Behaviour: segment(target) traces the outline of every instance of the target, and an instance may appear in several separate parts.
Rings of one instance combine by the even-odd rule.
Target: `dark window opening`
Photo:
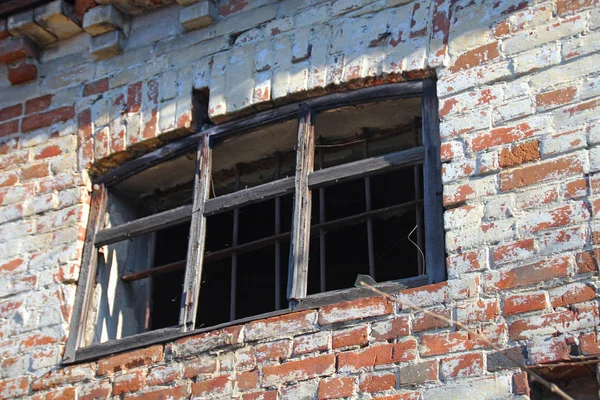
[[[553,367],[544,367],[536,369],[536,372],[542,376],[546,380],[555,384],[568,395],[577,400],[594,400],[599,398],[600,388],[596,375],[597,365],[593,362],[592,364],[574,365],[565,365]],[[531,400],[558,400],[563,398],[554,393],[538,382],[530,380],[530,396]]]

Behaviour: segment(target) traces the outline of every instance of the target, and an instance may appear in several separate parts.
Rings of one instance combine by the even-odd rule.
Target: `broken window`
[[[265,315],[342,299],[370,294],[352,287],[358,274],[368,274],[390,290],[445,280],[437,107],[434,81],[387,85],[312,99],[303,104],[292,104],[210,128],[141,157],[95,180],[81,281],[74,310],[74,323],[66,352],[66,360],[80,360],[104,353],[174,337],[191,330],[206,329]],[[132,341],[118,341],[131,336]]]

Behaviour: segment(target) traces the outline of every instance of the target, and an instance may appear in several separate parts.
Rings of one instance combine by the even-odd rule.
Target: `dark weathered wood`
[[[202,272],[206,229],[206,218],[204,215],[204,205],[209,196],[212,160],[211,159],[211,150],[208,136],[204,136],[202,142],[200,142],[197,154],[197,166],[194,187],[194,197],[192,221],[190,229],[190,238],[189,238],[186,268],[180,318],[180,325],[184,331],[193,329],[195,323]]]
[[[75,362],[77,363],[94,360],[101,357],[152,345],[174,340],[180,337],[184,336],[179,327],[168,327],[138,334],[116,340],[113,340],[98,344],[92,345],[78,349],[73,360],[63,363],[67,364]]]
[[[308,259],[309,253],[311,205],[311,192],[308,185],[309,175],[313,170],[314,166],[314,111],[308,106],[303,104],[301,107],[298,127],[297,160],[295,178],[295,191],[288,273],[288,299],[296,300],[305,297],[307,292]]]
[[[204,215],[208,216],[216,214],[270,199],[292,192],[294,189],[294,177],[288,177],[276,181],[267,183],[250,188],[238,191],[207,200],[205,206]]]
[[[114,243],[134,237],[189,221],[192,216],[192,205],[185,205],[177,208],[165,211],[116,226],[116,227],[104,229],[98,232],[95,239],[95,245],[98,247]]]
[[[443,192],[440,153],[440,140],[438,106],[438,100],[436,92],[436,82],[428,79],[424,84],[424,91],[422,99],[422,125],[423,143],[425,148],[424,181],[425,246],[426,250],[425,259],[425,272],[429,278],[429,283],[438,283],[446,280],[447,276],[445,264],[445,256],[443,220],[443,204],[442,200]]]
[[[94,244],[96,234],[102,223],[104,217],[107,204],[107,192],[104,185],[94,184],[91,198],[90,209],[83,252],[81,262],[81,269],[71,319],[68,338],[64,354],[64,362],[69,362],[75,360],[75,353],[81,342],[85,328],[92,288],[96,279],[97,263],[97,250]]]
[[[342,302],[355,300],[361,298],[377,296],[373,291],[365,288],[349,288],[310,295],[298,300],[298,304],[294,307],[293,311],[299,311]],[[426,275],[419,276],[393,281],[378,283],[375,287],[384,292],[392,294],[402,290],[420,286],[427,284],[428,280]]]
[[[313,189],[325,186],[334,183],[339,183],[354,179],[373,175],[396,169],[415,165],[423,162],[425,151],[423,147],[409,149],[357,161],[312,172],[309,177],[308,182],[310,188]]]
[[[237,251],[234,251],[231,256],[231,275],[230,298],[230,320],[235,320],[236,318],[237,293],[238,257]],[[232,241],[232,247],[234,248],[238,246],[239,229],[240,208],[235,208],[233,218]],[[240,167],[239,164],[236,168],[236,175],[235,190],[239,192],[240,184]]]
[[[49,0],[5,0],[0,2],[0,18],[4,19],[10,15],[33,8],[44,3],[49,3]]]
[[[186,264],[186,260],[182,260],[161,266],[156,267],[146,270],[129,274],[123,275],[121,279],[126,282],[131,282],[143,279],[157,276],[184,269]]]
[[[214,126],[169,144],[105,173],[94,181],[109,186],[122,181],[144,170],[170,159],[175,158],[193,150],[203,135],[208,135],[218,140],[231,135],[255,129],[263,125],[283,121],[294,117],[298,114],[300,103],[294,103],[263,111],[237,120]],[[423,83],[419,81],[395,83],[366,88],[334,93],[329,95],[308,99],[303,103],[315,110],[322,110],[358,104],[368,102],[381,101],[399,98],[420,96],[423,89]]]

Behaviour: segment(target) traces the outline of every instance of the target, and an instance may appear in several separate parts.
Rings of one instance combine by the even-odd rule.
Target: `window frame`
[[[81,269],[63,362],[67,364],[85,361],[114,353],[254,320],[373,295],[369,290],[358,288],[352,288],[307,295],[308,249],[310,238],[310,191],[335,182],[369,176],[397,168],[423,163],[425,247],[427,268],[425,275],[377,284],[379,289],[388,292],[445,281],[446,277],[438,105],[435,79],[428,80],[394,83],[330,94],[274,108],[208,128],[160,148],[106,173],[93,181],[90,212],[82,257]],[[295,194],[290,242],[290,258],[287,296],[291,307],[264,314],[256,315],[201,329],[194,329],[202,271],[207,216],[283,195],[291,192]],[[89,309],[90,297],[97,271],[97,249],[102,246],[185,222],[191,220],[191,224],[179,325],[175,327],[163,328],[97,344],[81,346]],[[324,110],[367,103],[421,96],[423,146],[313,171],[315,113]],[[210,140],[254,130],[264,125],[298,117],[298,134],[296,175],[244,190],[209,199],[209,192],[212,162]],[[99,229],[107,207],[107,188],[153,166],[182,155],[196,148],[197,152],[193,203],[145,217],[111,228]]]

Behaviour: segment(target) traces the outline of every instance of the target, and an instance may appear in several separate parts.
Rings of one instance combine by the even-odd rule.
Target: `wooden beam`
[[[256,129],[266,124],[270,124],[296,117],[300,108],[300,103],[294,103],[256,113],[250,116],[227,122],[209,128],[168,144],[152,152],[139,157],[96,178],[94,182],[110,186],[122,181],[144,170],[170,159],[175,158],[193,150],[203,135],[209,135],[214,140],[220,140],[231,135]],[[303,102],[316,111],[371,102],[420,96],[423,90],[423,82],[419,81],[394,83],[336,93],[309,99]]]
[[[178,261],[164,265],[151,268],[143,271],[127,274],[122,276],[121,279],[126,282],[131,282],[147,278],[161,275],[176,271],[185,269],[186,261],[182,260],[183,261]]]
[[[334,183],[339,183],[354,179],[370,176],[392,170],[415,165],[423,162],[425,150],[423,146],[414,148],[374,157],[361,160],[315,171],[311,173],[308,179],[308,184],[311,189],[319,188]]]
[[[197,155],[197,170],[195,175],[194,188],[194,198],[192,218],[188,248],[186,269],[182,299],[180,318],[180,325],[183,331],[193,330],[195,324],[203,262],[206,230],[206,218],[204,215],[204,209],[205,203],[209,196],[212,162],[211,157],[212,153],[210,147],[209,136],[204,136],[199,144]]]
[[[165,211],[129,222],[110,228],[104,229],[98,232],[95,238],[95,245],[98,247],[114,243],[147,233],[172,226],[189,221],[192,217],[192,212],[193,206],[188,204],[177,208]]]
[[[72,312],[68,338],[64,354],[64,362],[74,361],[77,348],[81,345],[87,320],[88,309],[93,286],[96,280],[97,262],[97,249],[95,245],[95,237],[103,221],[107,204],[107,192],[104,185],[95,184],[92,191],[88,221],[82,257],[80,274]]]
[[[425,257],[425,272],[429,278],[429,283],[437,283],[447,280],[447,274],[445,260],[445,242],[443,214],[443,191],[440,152],[440,134],[439,129],[438,100],[436,90],[436,81],[428,80],[423,82],[422,113],[422,123],[423,143],[425,148],[424,179],[424,193]]]
[[[295,190],[288,272],[288,280],[287,297],[291,300],[299,299],[306,296],[307,289],[308,262],[310,235],[311,201],[311,192],[308,185],[308,178],[314,167],[314,110],[307,105],[303,104],[300,109],[300,116],[298,126],[297,159],[295,178]]]
[[[238,191],[207,200],[205,204],[204,215],[207,216],[221,213],[233,209],[263,201],[293,192],[295,185],[295,177],[288,177],[276,181],[267,183],[250,188]]]

